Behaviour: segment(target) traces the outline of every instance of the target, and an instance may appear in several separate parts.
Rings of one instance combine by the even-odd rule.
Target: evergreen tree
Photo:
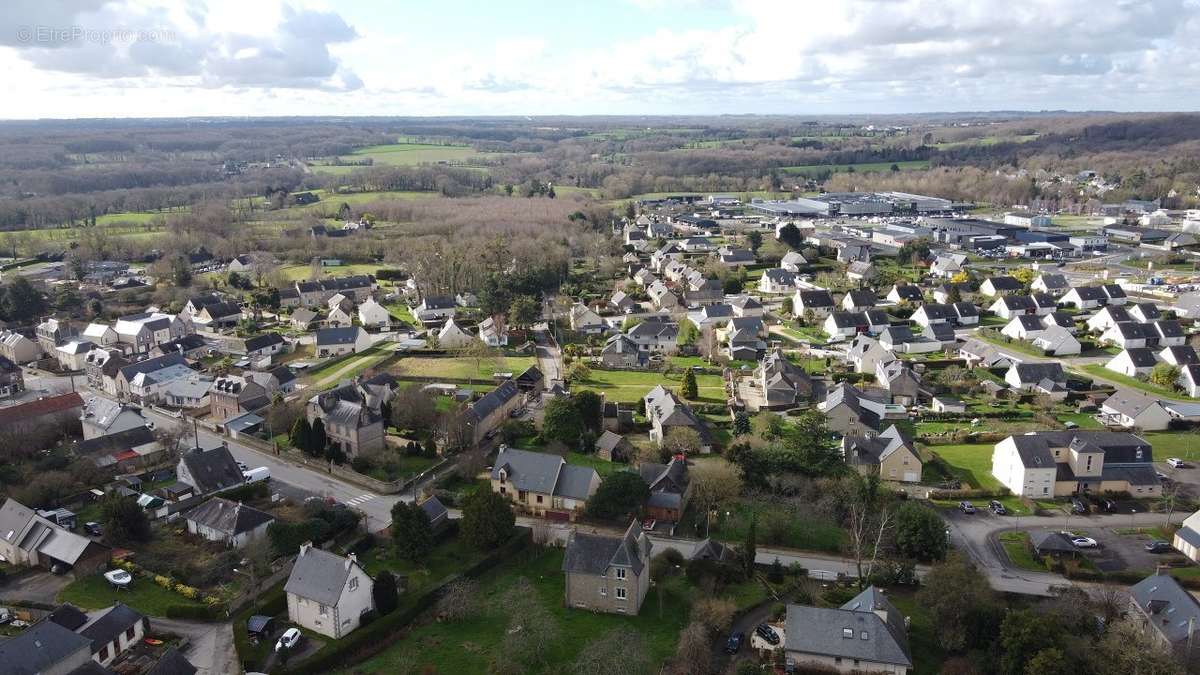
[[[395,577],[388,570],[383,570],[375,577],[372,592],[375,609],[380,616],[386,615],[394,611],[398,604],[398,591]]]
[[[311,442],[311,437],[312,431],[311,426],[305,417],[301,416],[295,422],[290,430],[289,439],[291,446],[307,453]]]
[[[747,537],[743,552],[743,561],[745,572],[747,577],[752,577],[754,570],[756,554],[756,528],[757,516],[753,516],[747,533]]]
[[[328,438],[325,430],[325,426],[322,419],[318,418],[312,422],[308,443],[305,448],[305,453],[313,457],[321,458],[324,454],[325,448],[328,443]]]
[[[685,398],[691,400],[698,398],[698,388],[695,375],[693,370],[689,368],[685,373],[681,388],[681,395]]]
[[[397,502],[392,509],[391,533],[396,552],[402,559],[416,561],[423,559],[433,547],[433,532],[428,516],[422,508],[415,503]]]
[[[483,551],[492,549],[508,540],[512,535],[515,528],[515,517],[511,504],[507,498],[485,487],[476,490],[465,500],[460,527],[460,532],[466,542]]]

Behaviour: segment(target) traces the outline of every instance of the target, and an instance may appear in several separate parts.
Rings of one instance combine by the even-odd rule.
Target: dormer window
[[[869,635],[867,631],[861,631],[860,635],[860,639],[863,640],[867,640],[869,639]]]
[[[854,639],[854,630],[851,628],[843,628],[843,639]]]

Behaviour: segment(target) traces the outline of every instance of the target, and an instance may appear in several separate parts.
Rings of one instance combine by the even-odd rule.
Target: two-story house
[[[372,593],[373,580],[358,562],[354,554],[344,557],[313,547],[311,543],[302,544],[284,589],[286,594],[289,620],[297,625],[333,639],[338,639],[352,632],[360,625],[363,614],[374,608]]]
[[[228,375],[217,378],[213,383],[209,391],[212,420],[220,423],[246,413],[262,409],[270,403],[269,394],[263,386],[242,376]]]
[[[322,420],[328,441],[351,458],[361,453],[382,450],[385,444],[385,421],[381,416],[382,405],[388,396],[381,396],[364,386],[359,381],[349,382],[310,398],[306,407],[306,416],[310,424],[318,419]]]
[[[1039,432],[1011,436],[995,445],[992,462],[992,474],[1016,495],[1034,497],[1059,497],[1082,493],[1124,492],[1139,497],[1154,497],[1161,493],[1161,486],[1153,465],[1151,444],[1135,434],[1102,431],[1067,430]]]
[[[569,536],[563,563],[564,581],[564,604],[568,607],[609,613],[638,614],[650,586],[649,564],[651,543],[638,522],[633,521],[621,538],[575,531]]]
[[[557,455],[519,450],[501,446],[491,473],[492,490],[510,500],[519,508],[536,516],[559,520],[575,520],[585,507],[587,499],[600,487],[599,474],[592,468],[567,464],[563,458]]]

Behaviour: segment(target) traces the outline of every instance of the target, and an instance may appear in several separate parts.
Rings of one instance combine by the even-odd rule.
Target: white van
[[[257,467],[247,471],[243,471],[244,481],[247,484],[270,480],[270,471],[268,467]]]

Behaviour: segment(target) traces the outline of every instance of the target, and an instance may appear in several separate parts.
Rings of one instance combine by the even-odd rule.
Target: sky
[[[1094,110],[1149,111],[1200,109],[1200,0],[557,0],[397,1],[337,0],[0,0],[0,119],[110,117],[376,115],[854,114],[1002,110]]]

